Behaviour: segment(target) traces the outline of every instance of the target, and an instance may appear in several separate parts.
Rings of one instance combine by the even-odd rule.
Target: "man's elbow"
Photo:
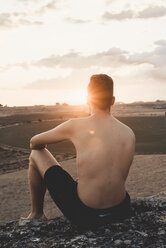
[[[37,144],[36,140],[36,136],[33,136],[30,140],[30,148],[33,149]]]
[[[46,144],[41,143],[41,141],[38,135],[33,136],[30,140],[30,147],[31,149],[35,149],[36,151],[36,149],[40,150],[46,148]]]

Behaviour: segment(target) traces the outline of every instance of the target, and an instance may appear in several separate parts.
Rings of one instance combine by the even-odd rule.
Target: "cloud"
[[[129,19],[133,18],[133,11],[129,10],[125,10],[127,11],[123,11],[115,14],[109,12],[105,12],[102,17],[102,19],[107,21],[110,20],[120,20]]]
[[[33,66],[42,67],[54,68],[55,67],[70,68],[75,70],[78,69],[91,69],[95,67],[98,68],[103,68],[105,67],[115,69],[117,70],[124,66],[129,65],[142,65],[146,64],[150,66],[142,72],[148,77],[164,81],[166,81],[166,40],[160,40],[155,42],[155,47],[153,51],[133,54],[130,54],[118,48],[112,48],[107,51],[102,52],[87,56],[82,56],[75,52],[73,52],[60,56],[51,56],[47,58],[44,58],[34,63],[33,62]]]
[[[138,14],[137,18],[145,18],[143,19],[150,18],[161,17],[165,15],[166,15],[166,7],[162,6],[153,6],[155,7],[150,7],[145,9],[142,11],[138,12]]]
[[[90,71],[110,70],[118,75],[118,73],[125,68],[125,72],[128,76],[129,71],[135,74],[137,65],[139,66],[137,69],[137,75],[142,73],[146,78],[151,78],[156,79],[163,82],[166,82],[166,40],[160,40],[155,42],[155,47],[153,51],[140,53],[130,54],[128,52],[115,47],[108,50],[87,56],[80,55],[78,52],[72,51],[66,54],[62,55],[54,55],[35,61],[28,63],[25,62],[12,65],[7,65],[2,68],[1,67],[1,71],[5,70],[10,69],[15,66],[24,68],[25,70],[31,67],[54,69],[59,68],[65,69],[67,68],[72,70],[76,73],[81,71],[81,74],[83,74],[85,70]],[[33,88],[36,84],[36,86],[45,84],[45,80],[33,83]],[[53,86],[56,80],[52,79],[50,81],[46,80],[48,84]],[[63,83],[64,79],[62,78],[57,80],[59,83]],[[80,73],[78,77],[79,79]]]
[[[118,13],[111,13],[106,11],[102,16],[102,19],[105,21],[117,20],[119,21],[129,19],[143,19],[154,18],[161,17],[166,15],[166,7],[162,6],[152,6],[154,7],[150,7],[143,9],[145,10],[139,11],[137,12],[132,10],[128,10],[122,11]]]
[[[155,67],[166,66],[166,40],[160,40],[155,42],[156,48],[151,52],[147,52],[135,54],[131,56],[130,57],[130,61],[132,61],[138,63],[146,63],[153,64]]]
[[[18,21],[18,25],[25,25],[23,26],[28,25],[28,26],[31,25],[41,25],[44,23],[40,21],[30,21],[26,19],[21,19]]]
[[[50,11],[52,11],[56,10],[56,11],[62,8],[63,10],[64,6],[65,5],[69,2],[66,0],[52,0],[46,3],[46,4],[42,6],[33,13],[35,14],[44,15],[46,13]]]
[[[28,84],[24,87],[25,89],[44,90],[60,90],[81,89],[86,87],[88,82],[91,75],[95,73],[106,73],[110,74],[116,78],[114,79],[118,81],[122,84],[133,85],[139,85],[143,84],[155,85],[162,84],[166,82],[166,40],[160,40],[155,42],[156,47],[153,51],[134,54],[132,55],[128,53],[117,48],[113,48],[107,51],[84,57],[75,52],[60,56],[52,56],[41,60],[35,63],[35,66],[42,67],[48,67],[52,68],[57,66],[66,67],[71,67],[72,69],[70,76],[47,79],[41,79]],[[131,65],[134,67],[128,67],[127,72],[125,69],[125,74],[118,74],[119,69],[120,69],[127,65]]]
[[[117,1],[118,0],[104,0],[105,5],[108,6],[113,3]]]
[[[66,22],[74,24],[83,24],[91,22],[90,20],[76,19],[69,17],[65,19]]]
[[[23,4],[26,10],[27,5],[29,7],[30,5],[30,8],[27,8],[27,10],[26,15],[35,16],[40,16],[46,14],[47,12],[62,9],[65,7],[63,6],[67,4],[69,0],[36,0],[16,0]]]
[[[79,70],[73,70],[70,75],[66,77],[62,77],[47,79],[43,79],[37,80],[31,83],[27,84],[24,88],[24,89],[43,90],[70,90],[74,88],[76,90],[82,88],[86,85],[88,81],[90,76],[89,71],[84,70],[83,72],[77,71]]]
[[[8,13],[1,13],[0,16],[0,28],[3,28],[4,29],[13,27],[13,23],[11,19],[11,15]]]
[[[40,61],[32,62],[31,65],[38,67],[48,67],[53,68],[57,66],[64,68],[72,68],[76,69],[87,68],[94,66],[103,67],[109,67],[111,66],[116,67],[120,65],[121,64],[126,64],[127,62],[127,57],[126,59],[127,52],[122,50],[118,48],[112,48],[107,51],[102,52],[87,56],[83,56],[78,53],[74,52],[74,51],[67,54],[61,56],[57,55],[58,56],[53,55],[49,57],[38,60]]]
[[[40,21],[33,21],[23,18],[25,17],[21,18],[23,17],[20,18],[20,16],[23,16],[27,14],[23,13],[15,12],[13,13],[4,13],[0,14],[0,29],[8,29],[15,28],[21,26],[37,25],[41,25],[44,24]]]
[[[57,7],[57,5],[60,6],[60,1],[62,5],[63,1],[64,3],[64,0],[58,1],[60,0],[52,0],[48,2],[45,5],[41,6],[41,1],[36,1],[35,3],[37,3],[37,8],[34,4],[34,0],[30,1],[33,5],[31,8],[27,8],[24,6],[25,7],[23,12],[16,12],[0,13],[0,29],[6,29],[15,28],[19,27],[23,25],[27,26],[32,25],[42,25],[43,23],[42,21],[38,20],[40,15],[50,10],[55,10]],[[29,4],[29,1],[30,0],[16,0],[24,4]],[[35,21],[34,19],[38,18]],[[39,6],[40,3],[40,8]]]
[[[142,64],[146,63],[152,65],[152,69],[151,70],[147,72],[147,75],[161,81],[166,82],[166,40],[160,40],[155,42],[156,47],[152,52],[148,52],[136,54],[130,56],[129,60],[131,63]]]
[[[74,51],[72,51],[66,54],[62,55],[54,55],[35,61],[33,61],[29,63],[24,62],[13,64],[8,64],[0,67],[0,71],[5,71],[10,69],[14,67],[22,67],[23,69],[27,69],[31,67],[44,68],[61,68],[82,69],[88,69],[94,67],[112,67],[116,68],[129,63],[128,60],[127,55],[128,57],[128,52],[124,51],[119,48],[114,47],[106,51],[101,52],[87,56],[80,55],[80,54]]]
[[[36,12],[38,14],[44,14],[48,11],[57,9],[57,0],[52,0],[50,1],[46,4],[39,8]]]

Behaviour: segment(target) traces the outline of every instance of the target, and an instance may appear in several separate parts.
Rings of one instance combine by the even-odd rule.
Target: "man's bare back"
[[[106,113],[96,114],[86,118],[76,119],[73,120],[73,130],[71,140],[76,148],[77,156],[76,162],[78,177],[78,194],[83,203],[88,206],[94,208],[107,208],[118,204],[124,200],[126,194],[125,185],[125,181],[129,171],[129,169],[133,159],[135,147],[135,136],[131,129],[119,121],[110,114]]]
[[[90,108],[91,116],[83,118],[71,119],[48,131],[34,136],[29,143],[32,150],[30,157],[29,168],[29,178],[31,193],[31,211],[27,218],[40,218],[44,216],[43,208],[43,204],[46,187],[54,201],[64,214],[71,222],[83,225],[90,225],[100,223],[102,218],[106,221],[122,218],[130,215],[130,197],[125,188],[125,182],[133,159],[135,148],[135,136],[132,130],[128,127],[120,122],[111,115],[111,108],[114,103],[115,99],[113,95],[113,82],[112,78],[104,74],[96,74],[91,77],[88,87],[88,93],[87,102]],[[76,162],[78,179],[78,183],[74,181],[70,174],[61,168],[59,163],[53,155],[46,149],[46,145],[59,142],[65,140],[71,140],[75,147],[77,155]]]

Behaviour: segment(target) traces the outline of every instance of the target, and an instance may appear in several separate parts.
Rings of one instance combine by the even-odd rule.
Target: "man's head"
[[[104,110],[110,110],[111,105],[113,105],[115,100],[115,98],[113,95],[113,82],[112,78],[105,74],[96,74],[91,76],[89,85],[88,86],[88,104],[99,109]]]

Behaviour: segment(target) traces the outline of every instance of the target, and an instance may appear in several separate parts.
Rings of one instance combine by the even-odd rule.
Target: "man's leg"
[[[41,150],[32,150],[31,155],[30,153],[29,165],[28,176],[30,188],[31,200],[31,211],[27,218],[27,219],[36,218],[45,218],[44,211],[43,213],[43,208],[44,196],[46,191],[46,187],[43,179],[45,173],[48,168],[54,165],[60,165],[56,159],[53,156],[47,149],[43,149]]]

